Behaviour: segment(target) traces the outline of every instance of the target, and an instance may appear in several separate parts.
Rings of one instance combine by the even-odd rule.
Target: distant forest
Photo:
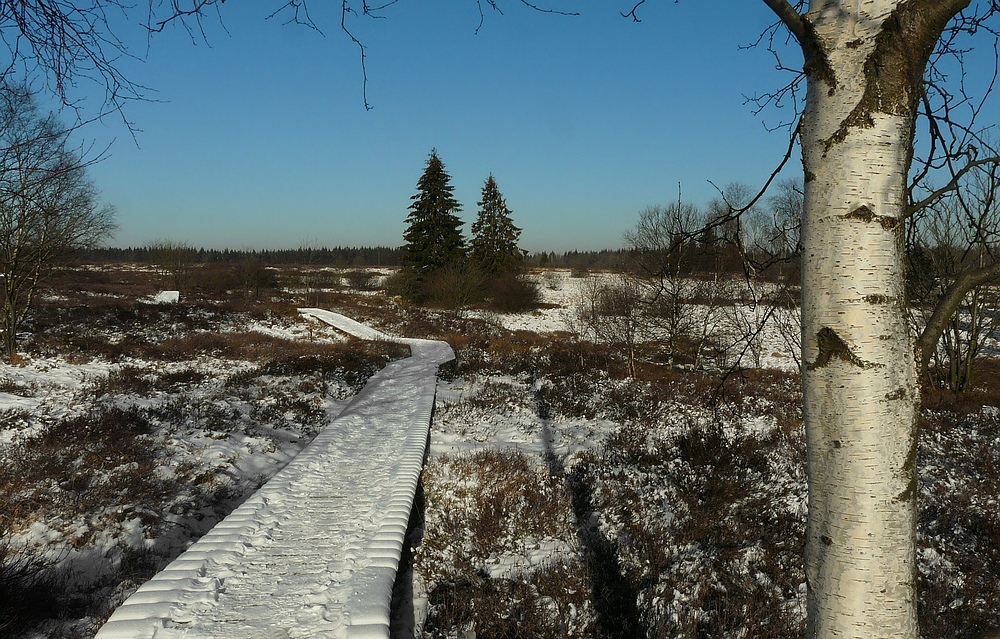
[[[402,247],[358,247],[306,248],[271,250],[253,250],[211,249],[175,246],[170,250],[183,253],[183,261],[189,263],[230,263],[257,262],[269,265],[309,265],[343,267],[399,267],[402,254]],[[528,255],[524,261],[525,266],[534,267],[578,269],[619,269],[628,263],[630,251],[626,249],[613,250],[554,252],[540,252]],[[80,252],[77,257],[80,261],[107,263],[158,263],[162,258],[162,248],[154,246],[121,248],[100,248]]]

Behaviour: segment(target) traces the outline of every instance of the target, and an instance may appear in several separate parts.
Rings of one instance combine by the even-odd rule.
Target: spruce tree
[[[449,175],[434,148],[431,153],[424,171],[417,183],[418,192],[411,199],[410,212],[407,218],[408,227],[404,233],[405,244],[402,259],[404,271],[419,285],[428,274],[444,267],[461,265],[465,257],[465,240],[460,229],[463,223],[456,213],[461,210],[461,205],[454,197]]]
[[[516,269],[521,263],[525,254],[518,246],[521,229],[515,226],[511,218],[511,213],[491,173],[484,185],[476,222],[472,225],[471,256],[473,262],[485,271],[494,275],[499,275]]]

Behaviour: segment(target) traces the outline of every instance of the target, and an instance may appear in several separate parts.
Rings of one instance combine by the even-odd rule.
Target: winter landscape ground
[[[411,356],[392,362],[374,375],[348,405],[290,462],[247,500],[120,605],[97,633],[97,639],[144,639],[154,637],[242,637],[246,639],[285,636],[306,639],[313,637],[383,638],[389,635],[392,592],[425,453],[434,400],[437,368],[455,356],[446,341],[405,339]],[[301,313],[356,338],[389,341],[393,338],[336,313],[321,309],[299,309]]]
[[[738,297],[697,310],[701,325],[719,324],[703,356],[662,361],[654,342],[643,349],[633,378],[623,350],[588,338],[573,314],[596,275],[554,271],[532,274],[543,293],[544,307],[525,314],[435,311],[400,304],[377,290],[380,274],[365,279],[337,269],[276,270],[273,287],[257,299],[207,271],[173,304],[152,301],[165,284],[157,272],[137,267],[77,267],[62,272],[23,335],[24,361],[0,368],[0,636],[42,638],[90,637],[124,599],[286,465],[379,369],[409,353],[391,342],[357,340],[297,312],[302,305],[334,310],[395,335],[446,340],[458,357],[440,373],[430,444],[397,590],[396,629],[400,637],[418,627],[426,637],[795,637],[803,635],[805,589],[801,560],[806,499],[797,358],[788,336],[793,314],[787,307],[768,315],[772,325],[749,340],[736,328],[760,315],[761,307]],[[988,357],[981,365],[978,386],[959,395],[933,390],[925,392],[920,452],[920,608],[924,637],[977,637],[1000,626],[1000,391],[995,383],[1000,366]],[[740,356],[745,368],[723,377]]]

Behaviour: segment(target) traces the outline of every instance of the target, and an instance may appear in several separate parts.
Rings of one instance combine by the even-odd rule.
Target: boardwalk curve
[[[411,347],[411,357],[391,363],[374,376],[343,411],[305,449],[249,499],[125,601],[96,635],[96,639],[231,638],[289,639],[332,638],[360,639],[388,637],[392,589],[426,448],[438,366],[454,358],[453,350],[445,342],[394,338],[341,315],[320,309],[299,309],[303,313],[363,339],[384,339],[403,342]]]

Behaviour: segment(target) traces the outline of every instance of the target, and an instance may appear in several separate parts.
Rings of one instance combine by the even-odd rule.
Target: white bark
[[[811,1],[809,17],[836,82],[814,73],[810,78],[802,141],[806,177],[803,228],[803,319],[804,409],[808,451],[809,509],[806,556],[809,637],[917,638],[915,543],[915,412],[918,395],[914,351],[906,324],[901,233],[914,118],[871,109],[870,118],[855,119],[866,92],[865,64],[884,20],[901,0]]]

